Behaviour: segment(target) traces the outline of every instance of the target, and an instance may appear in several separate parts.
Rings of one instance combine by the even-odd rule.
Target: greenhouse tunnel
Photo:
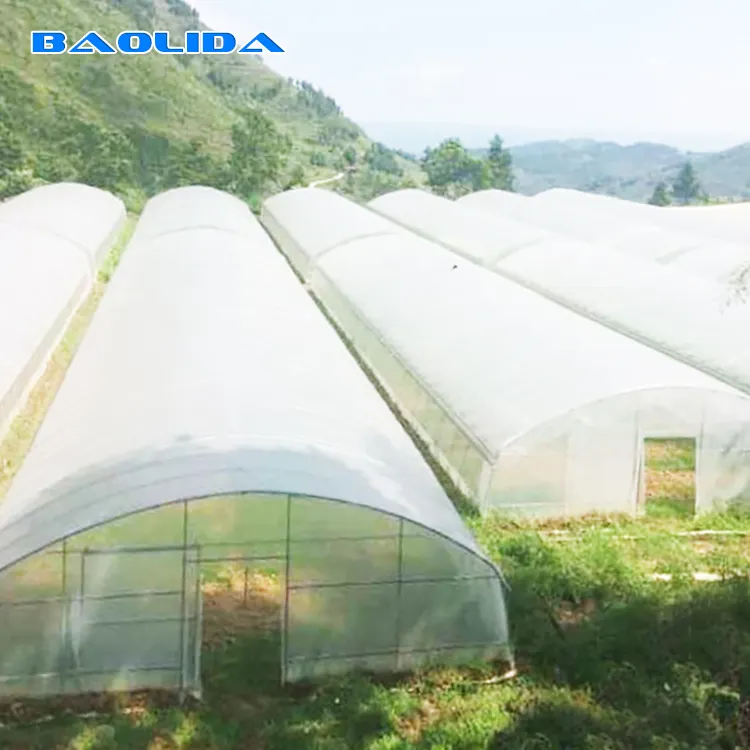
[[[719,283],[676,272],[658,263],[635,257],[591,243],[551,234],[547,239],[506,252],[497,252],[497,261],[486,264],[495,272],[577,312],[696,368],[745,393],[750,393],[750,353],[743,343],[750,328],[750,305],[728,304],[729,290]],[[421,191],[407,189],[373,200],[371,208],[393,215],[401,224],[426,237],[455,249],[461,246],[467,255],[494,241],[502,248],[503,236],[491,218],[465,208],[460,200],[455,202]]]
[[[152,198],[25,462],[0,508],[0,694],[17,696],[157,688],[200,693],[200,654],[226,607],[265,607],[279,651],[280,679],[287,682],[351,670],[400,671],[426,664],[510,658],[502,573],[482,552],[415,446],[249,210],[237,199],[209,188],[186,186]]]
[[[327,190],[315,188],[299,188],[278,194],[267,199],[261,207],[260,220],[300,276],[306,278],[318,258],[344,241],[388,234],[402,234],[403,230],[392,222],[382,219],[377,213],[364,211],[358,204],[348,201],[342,202],[340,195]],[[310,231],[304,233],[304,240],[297,242],[294,236],[286,233],[284,228],[291,227],[309,227]],[[328,214],[334,210],[336,220],[329,223],[319,221],[319,216]]]
[[[567,189],[555,188],[540,193],[519,205],[513,194],[500,190],[479,191],[458,199],[459,204],[488,212],[497,216],[511,217],[571,237],[623,252],[630,256],[656,261],[672,270],[723,283],[731,281],[739,268],[750,262],[750,244],[735,237],[720,238],[703,226],[665,221],[666,212],[656,207],[608,196]]]
[[[39,378],[67,325],[92,287],[98,264],[122,228],[126,213],[122,201],[103,190],[73,183],[61,183],[36,188],[0,203],[0,340],[2,344],[0,363],[0,440]]]
[[[447,471],[483,510],[490,508],[526,515],[561,516],[593,512],[638,512],[645,439],[681,437],[695,438],[698,457],[696,507],[699,513],[750,499],[750,473],[745,455],[750,444],[750,399],[735,389],[652,348],[597,323],[412,232],[393,232],[344,242],[308,263],[308,283],[355,345],[361,355]],[[350,215],[355,204],[332,194],[325,212],[287,213],[278,242],[292,241],[295,254],[319,246],[318,238],[336,219],[338,204]],[[279,204],[305,199],[290,192],[269,199],[276,217],[283,215]],[[467,253],[467,257],[483,252],[481,243]],[[359,207],[365,224],[368,209]]]
[[[741,243],[746,246],[750,244],[750,203],[746,200],[737,203],[709,205],[670,206],[656,209],[653,220],[667,227],[688,231],[692,231],[722,239],[731,242]]]

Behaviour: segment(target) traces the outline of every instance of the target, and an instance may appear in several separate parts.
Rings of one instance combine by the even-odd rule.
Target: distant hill
[[[533,194],[554,187],[565,187],[613,195],[627,199],[644,201],[649,198],[656,184],[663,180],[669,182],[674,178],[681,165],[688,159],[692,161],[704,189],[713,197],[731,198],[750,198],[750,142],[721,152],[707,153],[684,152],[666,145],[654,143],[638,143],[626,146],[615,143],[584,139],[542,141],[509,148],[512,154],[519,193]],[[481,154],[485,150],[477,149],[474,153]]]
[[[289,139],[292,148],[279,174],[269,181],[268,190],[331,176],[355,163],[361,168],[345,182],[350,192],[366,198],[397,183],[406,174],[419,178],[419,166],[375,145],[356,124],[344,116],[335,101],[309,83],[280,77],[258,55],[180,56],[67,55],[31,56],[29,49],[30,29],[61,29],[73,40],[94,28],[111,41],[124,29],[164,29],[174,32],[173,41],[180,42],[186,29],[204,28],[195,10],[182,0],[67,0],[61,3],[38,0],[7,0],[0,28],[0,194],[13,194],[39,181],[77,180],[118,192],[138,204],[146,195],[209,175],[218,188],[224,186],[228,163],[232,147],[232,126],[242,121],[243,113],[255,109],[271,120],[277,132]],[[387,167],[385,172],[371,165],[374,161]]]

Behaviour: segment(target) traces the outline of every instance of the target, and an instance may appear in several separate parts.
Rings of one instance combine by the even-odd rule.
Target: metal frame
[[[175,675],[175,688],[182,699],[189,693],[200,695],[200,661],[203,626],[202,568],[205,563],[245,563],[245,597],[247,597],[248,563],[268,561],[283,563],[284,587],[281,611],[281,683],[289,682],[289,666],[306,662],[338,660],[344,661],[372,656],[394,656],[397,671],[401,668],[403,657],[414,654],[499,648],[508,644],[494,643],[445,645],[428,649],[403,649],[401,641],[403,586],[409,583],[445,583],[479,580],[498,580],[491,564],[486,574],[433,577],[427,576],[404,576],[404,540],[425,538],[423,534],[406,531],[404,518],[397,518],[398,528],[396,533],[370,535],[366,537],[338,536],[310,538],[309,543],[397,540],[396,576],[368,581],[312,582],[292,583],[292,512],[295,496],[286,494],[286,532],[284,540],[258,540],[242,542],[211,542],[204,545],[190,542],[188,500],[182,502],[182,544],[70,549],[70,540],[65,539],[59,548],[41,554],[62,555],[60,596],[16,601],[0,601],[0,609],[60,602],[64,604],[60,626],[61,668],[59,672],[0,676],[0,685],[16,682],[51,679],[59,680],[60,694],[79,692],[83,689],[81,678],[94,675],[123,675],[143,673],[171,673]],[[317,590],[397,586],[395,648],[382,651],[289,657],[290,614],[294,592]],[[72,606],[85,607],[86,602],[105,601],[134,601],[160,597],[180,597],[176,616],[94,621],[87,622],[87,627],[149,624],[160,622],[182,623],[179,633],[179,658],[177,664],[147,664],[110,670],[82,669],[73,643],[70,616]],[[87,593],[86,559],[100,555],[120,556],[181,551],[180,586],[173,589],[156,588],[114,593]],[[204,547],[252,548],[253,544],[279,544],[283,541],[285,554],[204,555]],[[80,556],[78,585],[72,588],[68,580],[72,556]],[[191,595],[193,599],[192,613],[189,601]],[[192,577],[191,566],[195,574],[195,584]],[[194,650],[191,665],[190,648]]]

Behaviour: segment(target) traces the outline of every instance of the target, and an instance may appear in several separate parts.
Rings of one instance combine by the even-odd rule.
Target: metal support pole
[[[282,684],[286,682],[287,667],[288,659],[288,636],[289,614],[290,586],[290,566],[291,518],[292,496],[287,494],[286,529],[286,553],[284,584],[285,589],[284,600],[282,644],[282,663],[281,668]]]
[[[186,596],[187,572],[187,548],[188,526],[188,510],[187,499],[183,503],[183,531],[182,554],[182,575],[180,599],[181,622],[180,631],[180,654],[179,677],[179,698],[181,703],[185,697],[185,650],[186,646],[185,629],[187,627]]]
[[[67,594],[67,539],[63,539],[62,544],[61,569],[61,597],[62,601],[61,624],[61,643],[62,647],[61,662],[60,689],[61,694],[65,692],[66,675],[68,670],[68,664],[71,659],[69,638],[69,604]]]
[[[195,631],[194,658],[194,679],[199,695],[201,688],[201,660],[202,638],[202,587],[201,564],[201,546],[196,546],[196,578],[195,591],[194,614]]]
[[[401,625],[403,577],[403,531],[404,523],[403,519],[399,519],[398,554],[398,582],[397,589],[396,628],[396,671],[400,671],[401,661]]]

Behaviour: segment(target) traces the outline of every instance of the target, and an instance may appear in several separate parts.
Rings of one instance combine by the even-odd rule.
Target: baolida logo
[[[39,30],[31,32],[31,54],[126,54],[131,55],[146,54],[153,51],[162,54],[216,54],[281,52],[285,51],[265,33],[259,33],[243,46],[239,45],[235,36],[227,32],[199,31],[186,31],[183,46],[172,46],[169,31],[123,31],[118,35],[114,46],[96,31],[90,31],[68,48],[67,34],[61,31],[46,31]]]

